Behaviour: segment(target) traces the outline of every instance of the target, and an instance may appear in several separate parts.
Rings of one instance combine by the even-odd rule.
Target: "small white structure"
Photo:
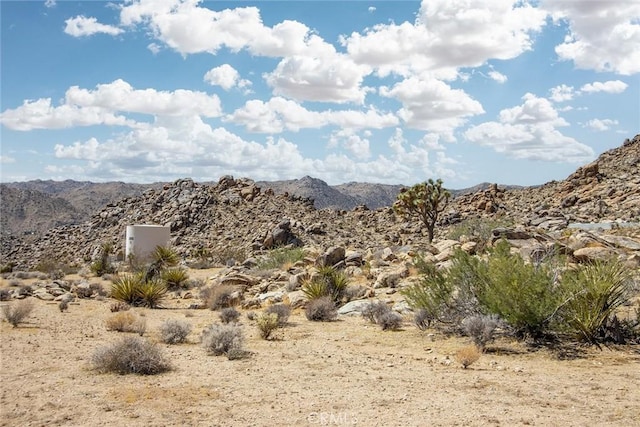
[[[170,242],[170,226],[148,225],[130,225],[126,227],[125,256],[127,260],[131,254],[140,260],[144,260],[154,251],[157,246],[168,246]]]

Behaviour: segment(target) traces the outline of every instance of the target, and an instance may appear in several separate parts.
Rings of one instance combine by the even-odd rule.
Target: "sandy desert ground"
[[[158,328],[165,319],[181,319],[193,325],[188,343],[175,345],[159,344],[174,366],[170,372],[153,376],[100,374],[91,369],[90,358],[96,348],[120,339],[124,334],[106,330],[105,320],[112,315],[108,300],[77,300],[62,314],[54,302],[36,301],[35,309],[27,322],[14,329],[8,322],[0,323],[1,377],[1,426],[124,426],[321,426],[325,425],[392,426],[478,426],[489,425],[516,426],[640,426],[640,347],[620,346],[613,348],[574,348],[568,352],[544,348],[536,350],[506,338],[494,342],[478,361],[465,370],[455,361],[455,351],[469,343],[465,337],[447,337],[433,331],[421,332],[407,318],[402,331],[383,331],[359,317],[345,317],[330,323],[309,322],[301,311],[293,312],[287,327],[278,330],[275,340],[261,340],[254,322],[243,315],[241,320],[246,338],[245,347],[252,355],[239,361],[208,355],[200,344],[201,330],[219,319],[216,311],[187,309],[192,300],[167,300],[165,309],[132,309],[147,321],[146,338],[159,342]]]

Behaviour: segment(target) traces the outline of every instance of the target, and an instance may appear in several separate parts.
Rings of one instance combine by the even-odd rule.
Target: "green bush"
[[[270,251],[267,256],[259,260],[258,261],[257,268],[266,270],[287,268],[299,261],[303,260],[305,256],[305,251],[301,248],[278,248]]]
[[[425,264],[418,267],[422,272],[422,276],[418,282],[403,289],[401,292],[408,304],[412,309],[420,311],[421,315],[421,320],[427,328],[434,321],[445,321],[445,315],[449,310],[453,303],[454,287],[453,282],[446,277],[442,272],[437,270],[432,264]]]
[[[111,297],[117,300],[125,302],[133,306],[143,306],[151,308],[157,308],[160,302],[166,294],[167,289],[163,282],[156,280],[145,281],[144,277],[141,272],[136,274],[127,274],[117,277],[111,288]]]
[[[152,308],[158,308],[161,300],[166,296],[167,290],[165,284],[158,280],[152,280],[145,282],[141,283],[138,292],[140,299],[140,305],[145,307]]]
[[[534,338],[541,338],[548,330],[549,324],[561,303],[562,296],[555,281],[557,276],[552,263],[536,264],[528,264],[518,255],[510,254],[510,245],[505,241],[500,241],[496,246],[486,262],[476,263],[474,272],[469,272],[471,276],[475,278],[475,295],[478,300],[480,307],[488,313],[497,315],[514,328],[517,336],[521,337],[530,336]]]
[[[596,262],[565,273],[562,278],[563,288],[565,292],[566,303],[562,308],[561,316],[567,329],[577,338],[592,344],[597,344],[605,335],[607,324],[611,322],[617,309],[628,302],[633,281],[628,269],[620,261],[612,260],[605,262]]]
[[[170,364],[158,346],[142,338],[136,337],[126,337],[116,343],[103,347],[97,349],[94,353],[91,360],[93,367],[98,371],[104,373],[111,372],[121,374],[127,374],[131,373],[143,375],[151,375],[161,373],[171,369]]]
[[[305,281],[302,287],[302,291],[309,300],[313,300],[321,297],[328,296],[336,303],[341,302],[349,282],[347,275],[342,271],[337,270],[329,266],[324,267],[320,267],[317,274],[312,276],[310,280]]]

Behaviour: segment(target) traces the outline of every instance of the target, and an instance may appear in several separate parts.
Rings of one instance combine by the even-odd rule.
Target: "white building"
[[[125,256],[127,260],[130,255],[134,255],[137,260],[144,260],[154,251],[157,246],[168,246],[170,242],[170,226],[148,225],[128,225],[126,229]]]

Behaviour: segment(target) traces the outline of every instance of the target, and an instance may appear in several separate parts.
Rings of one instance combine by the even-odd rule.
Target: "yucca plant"
[[[168,290],[173,290],[177,289],[186,288],[186,285],[189,278],[187,271],[181,268],[171,268],[164,270],[161,274],[162,281],[165,283]]]
[[[111,287],[111,297],[117,300],[125,302],[133,306],[139,305],[140,300],[139,289],[144,280],[144,275],[139,273],[137,274],[126,274],[117,276],[117,277]]]
[[[341,302],[344,293],[350,281],[344,272],[337,270],[329,266],[325,267],[320,267],[317,274],[303,284],[302,291],[309,300],[311,300],[325,296],[330,297],[333,301],[337,303]]]
[[[157,308],[160,302],[164,297],[167,292],[167,288],[164,283],[158,280],[149,280],[151,281],[144,282],[140,284],[138,289],[138,293],[140,300],[140,305],[150,308]]]
[[[571,332],[579,339],[596,345],[604,332],[605,327],[615,314],[616,310],[628,301],[632,282],[630,273],[621,262],[613,260],[606,262],[596,262],[566,273],[563,278],[563,287],[568,296],[566,304],[563,308],[563,317]]]

